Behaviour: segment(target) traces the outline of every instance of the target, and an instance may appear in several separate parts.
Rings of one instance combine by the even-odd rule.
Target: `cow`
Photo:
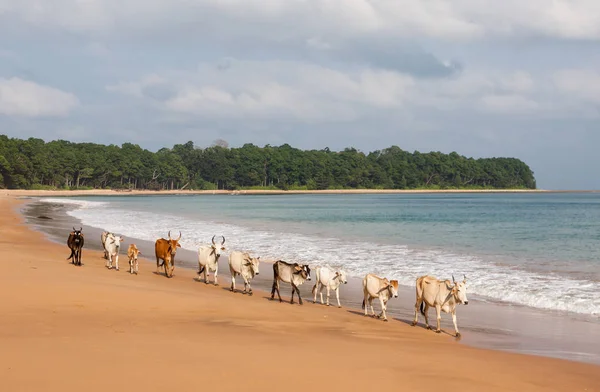
[[[102,246],[104,250],[104,258],[107,259],[108,259],[108,253],[104,247],[105,246],[106,238],[109,233],[110,232],[104,231],[101,234],[101,240]]]
[[[231,291],[235,291],[235,280],[236,276],[240,275],[244,281],[244,295],[248,291],[249,295],[252,295],[252,289],[249,282],[254,276],[259,274],[259,269],[260,257],[253,258],[247,252],[231,251],[229,258],[229,265],[232,283],[231,286]]]
[[[179,237],[176,239],[172,239],[169,230],[168,235],[168,239],[161,238],[156,240],[155,245],[155,249],[156,263],[157,267],[156,272],[157,274],[159,272],[159,268],[164,265],[165,275],[170,278],[172,276],[174,269],[174,263],[177,247],[182,247],[179,243],[181,236],[181,232],[179,232]],[[169,254],[168,263],[166,258],[167,256],[167,249]],[[160,259],[164,262],[159,263]]]
[[[416,291],[415,318],[411,325],[414,326],[418,323],[418,313],[421,312],[425,319],[426,328],[431,329],[428,320],[427,314],[429,307],[435,307],[437,320],[437,328],[434,332],[441,333],[441,311],[447,313],[451,313],[453,322],[455,329],[455,335],[458,339],[461,335],[457,327],[456,312],[456,305],[461,304],[468,305],[466,279],[465,274],[462,282],[456,282],[452,275],[452,283],[448,280],[441,281],[434,277],[426,275],[416,279]]]
[[[218,262],[222,252],[225,251],[225,237],[222,235],[222,241],[220,245],[215,244],[215,236],[212,236],[211,245],[199,247],[198,254],[199,271],[198,272],[198,280],[200,280],[203,273],[204,275],[204,282],[208,285],[208,276],[210,272],[214,272],[214,285],[218,287]]]
[[[383,317],[383,321],[388,321],[386,314],[388,300],[393,297],[398,298],[398,281],[379,277],[373,274],[367,274],[363,280],[363,286],[364,298],[362,304],[362,309],[364,309],[364,315],[368,316],[368,306],[370,306],[372,316],[376,316],[372,304],[373,298],[379,298],[382,311],[377,317],[379,318]]]
[[[130,244],[127,253],[129,262],[130,270],[130,274],[133,274],[135,272],[136,276],[138,273],[138,255],[141,255],[142,253],[143,252],[139,251],[135,244]]]
[[[72,259],[72,264],[79,266],[81,266],[82,247],[84,246],[84,236],[82,232],[82,228],[76,230],[73,226],[73,231],[69,233],[67,241],[68,246],[71,251],[71,255],[66,260]]]
[[[273,265],[274,278],[271,295],[271,300],[273,300],[276,291],[280,302],[282,301],[279,288],[279,281],[282,281],[286,283],[290,283],[292,287],[292,294],[290,304],[294,304],[294,293],[296,292],[298,296],[299,304],[303,304],[298,286],[302,285],[306,280],[310,281],[311,279],[309,266],[296,263],[288,263],[279,259]]]
[[[124,240],[122,236],[118,236],[112,233],[108,233],[105,239],[104,248],[105,252],[108,254],[108,258],[106,262],[106,266],[109,270],[113,268],[113,259],[115,263],[115,269],[119,272],[118,257],[119,255],[121,242]]]
[[[317,292],[320,296],[321,304],[323,304],[323,296],[322,291],[325,286],[327,290],[327,300],[326,305],[329,306],[330,290],[335,291],[338,307],[341,307],[339,296],[339,288],[342,283],[347,285],[347,278],[344,270],[340,270],[334,271],[327,267],[319,266],[315,268],[316,282],[313,287],[312,292],[314,295],[313,303],[316,303],[317,297]]]

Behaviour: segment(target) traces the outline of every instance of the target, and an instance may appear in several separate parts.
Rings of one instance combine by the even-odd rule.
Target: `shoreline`
[[[464,333],[459,343],[474,347],[526,354],[534,354],[548,357],[600,364],[600,326],[595,318],[581,314],[540,309],[493,300],[484,299],[471,293],[469,307],[460,306],[457,311],[459,328]],[[29,209],[29,211],[21,211],[29,225],[33,225],[35,229],[45,234],[47,238],[58,243],[63,243],[64,233],[69,231],[74,222],[84,227],[88,240],[86,247],[95,251],[101,251],[99,239],[102,229],[84,225],[66,213],[74,206],[39,202],[29,200],[22,204],[21,210]],[[401,285],[398,299],[392,299],[388,305],[388,313],[393,320],[409,324],[414,314],[414,287]],[[347,286],[342,286],[340,296],[341,305],[353,314],[361,314],[362,291],[360,278],[350,278]],[[140,260],[140,270],[155,271],[155,265],[151,259],[154,252],[154,246],[151,242],[127,237],[127,233],[118,233],[125,236],[125,245],[135,242],[144,255]],[[263,260],[261,264],[261,275],[253,280],[253,287],[264,296],[270,295],[272,273],[270,265]],[[192,272],[197,269],[197,256],[195,252],[181,248],[176,255],[177,269],[184,269]],[[228,249],[219,264],[219,281],[221,286],[228,287],[231,282],[227,262]],[[311,289],[314,281],[300,286],[303,299],[312,302]],[[454,331],[450,316],[442,314],[442,328],[450,333]],[[120,259],[122,268],[127,268],[126,258],[121,251]],[[435,323],[435,311],[430,309],[430,323]],[[423,317],[419,316],[419,328],[423,327]],[[52,219],[35,219],[38,214]],[[332,292],[331,302],[335,303],[335,296]],[[238,289],[241,281],[239,277],[237,283]]]
[[[392,319],[387,323],[361,316],[354,309],[316,306],[307,302],[303,306],[267,301],[263,293],[257,291],[253,297],[229,293],[226,279],[217,287],[196,282],[194,272],[178,267],[172,280],[155,274],[153,262],[140,263],[140,274],[131,276],[123,267],[120,272],[105,270],[102,252],[90,249],[84,251],[82,268],[66,262],[67,246],[51,242],[42,232],[32,230],[18,213],[25,201],[0,198],[1,234],[0,251],[14,254],[13,259],[5,259],[4,273],[0,275],[0,293],[11,300],[0,302],[0,314],[11,322],[0,323],[0,342],[4,355],[0,356],[0,375],[7,390],[49,391],[103,391],[110,388],[145,390],[187,390],[200,387],[221,390],[243,389],[252,392],[284,385],[287,390],[302,391],[315,387],[339,390],[376,387],[421,391],[443,383],[444,388],[459,388],[464,391],[499,391],[596,390],[600,380],[599,365],[475,348],[456,343],[455,339]],[[289,298],[289,286],[283,286],[284,300]],[[205,377],[197,378],[200,368]],[[311,289],[305,283],[303,292]],[[325,349],[326,356],[319,355]]]
[[[321,194],[325,195],[330,194],[490,194],[497,193],[501,194],[512,193],[518,194],[543,193],[598,193],[600,190],[557,190],[527,189],[454,189],[438,190],[416,189],[354,189],[332,190],[236,190],[165,190],[161,191],[139,190],[124,191],[105,189],[83,190],[28,190],[0,189],[0,195],[7,197],[38,197],[61,196],[109,196],[186,195],[281,195],[308,194]]]

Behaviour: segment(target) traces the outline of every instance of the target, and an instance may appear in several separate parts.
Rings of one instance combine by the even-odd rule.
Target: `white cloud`
[[[73,109],[79,105],[79,101],[75,95],[50,87],[41,85],[28,81],[17,78],[6,79],[0,78],[0,114],[11,116],[40,117],[58,117],[65,116]]]
[[[481,100],[484,110],[496,113],[505,114],[522,114],[534,112],[540,108],[540,105],[536,102],[523,96],[512,94],[498,94],[494,95],[489,95],[483,96]]]
[[[139,81],[131,82],[122,82],[112,85],[106,86],[106,90],[110,92],[115,92],[127,95],[130,95],[138,97],[144,97],[144,89],[148,87],[164,84],[166,81],[162,78],[154,73],[150,75],[146,76]]]
[[[556,72],[554,76],[554,82],[558,88],[563,92],[582,100],[593,103],[600,104],[600,73],[598,70],[584,69],[571,69]]]
[[[128,31],[168,31],[176,29],[208,28],[223,37],[229,34],[266,37],[277,40],[292,36],[301,37],[306,40],[315,36],[349,38],[364,34],[378,34],[390,37],[412,37],[416,34],[443,40],[458,40],[494,36],[507,37],[535,35],[569,39],[600,39],[600,3],[596,0],[505,0],[501,2],[489,0],[293,0],[130,0],[55,0],[50,3],[46,0],[0,0],[0,18],[19,19],[35,27],[65,29],[71,31],[98,34],[116,34]]]
[[[225,71],[203,63],[196,73],[175,72],[161,76],[153,75],[140,80],[107,87],[110,91],[151,99],[150,95],[144,93],[144,88],[154,81],[171,85],[174,94],[163,101],[164,108],[172,111],[207,116],[278,118],[291,118],[303,121],[349,121],[355,119],[367,110],[400,109],[412,93],[415,80],[409,76],[393,72],[367,69],[346,72],[306,63],[286,61],[232,61]]]

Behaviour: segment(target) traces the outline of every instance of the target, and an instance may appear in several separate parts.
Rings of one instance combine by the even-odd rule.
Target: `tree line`
[[[259,147],[250,143],[238,148],[230,148],[223,141],[206,148],[196,147],[192,141],[153,152],[131,143],[125,143],[120,146],[89,143],[74,143],[62,140],[46,142],[38,138],[20,139],[0,135],[0,188],[23,189],[84,189],[95,188],[169,190],[176,189],[237,189],[262,188],[319,190],[324,189],[407,189],[492,188],[499,189],[536,188],[535,176],[528,165],[516,158],[467,158],[455,152],[448,154],[437,152],[422,153],[405,151],[395,146],[366,154],[354,148],[348,148],[338,152],[326,148],[321,150],[301,150],[288,145]]]

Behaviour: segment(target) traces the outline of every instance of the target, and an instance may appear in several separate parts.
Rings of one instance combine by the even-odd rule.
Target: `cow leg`
[[[299,304],[302,305],[303,303],[298,286],[296,286],[295,289],[297,293],[299,301]]]
[[[413,326],[417,325],[418,321],[418,315],[422,300],[421,298],[418,298],[415,304],[415,314],[414,319],[411,325]]]
[[[275,291],[277,294],[280,302],[282,302],[282,299],[280,295],[279,284],[279,282],[276,278],[273,283],[272,291],[271,295],[271,299],[275,298],[274,297]]]
[[[379,300],[380,300],[381,312],[378,317],[380,318],[384,317],[383,318],[384,321],[388,321],[386,315],[386,302],[388,301],[384,301],[382,297],[380,295]]]
[[[292,292],[291,297],[290,304],[293,304],[294,302],[295,287],[293,283],[291,281],[290,283],[292,287]]]
[[[327,285],[326,290],[326,296],[327,298],[326,305],[329,306],[330,292],[330,287],[331,286]]]
[[[116,256],[115,255],[115,260],[116,270],[119,271],[118,258],[118,252]]]
[[[316,303],[318,292],[318,288],[319,284],[318,279],[317,281],[313,287],[312,291],[313,295],[313,303],[317,304]]]
[[[426,329],[431,329],[430,324],[429,326],[428,315],[429,306],[425,301],[424,313],[425,323],[426,325]]]
[[[372,303],[374,298],[373,297],[369,297],[369,305],[371,309],[371,316],[373,316],[374,318],[375,314],[374,309]]]
[[[435,306],[436,312],[437,324],[437,328],[435,331],[436,333],[440,333],[441,331],[441,304],[440,306],[439,304]]]
[[[234,292],[235,290],[235,274],[237,274],[233,271],[231,271],[231,284],[230,291]]]
[[[159,257],[156,257],[156,273],[159,273],[160,264],[159,263]]]
[[[214,272],[214,285],[216,286],[220,285],[218,283],[218,276],[217,278],[218,272],[218,263],[217,265]]]
[[[335,292],[338,305],[338,308],[341,308],[341,306],[339,298],[339,285],[338,288],[336,288]]]
[[[248,292],[249,295],[252,295],[252,289],[250,283],[250,281],[246,278],[244,278],[244,293]]]
[[[451,314],[452,316],[453,323],[455,328],[455,334],[457,338],[461,337],[461,335],[458,329],[457,324],[456,316],[456,312],[454,309]]]

